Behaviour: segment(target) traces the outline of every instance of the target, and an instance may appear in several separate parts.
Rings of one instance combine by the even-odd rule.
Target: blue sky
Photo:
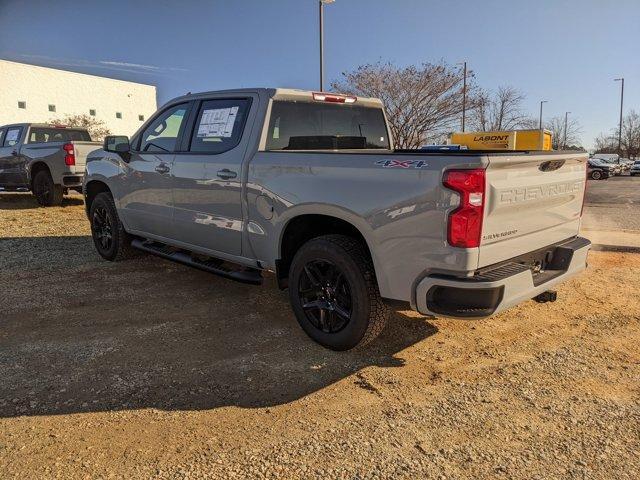
[[[625,110],[640,109],[640,0],[443,1],[429,0],[338,0],[325,8],[325,77],[327,83],[361,64],[388,60],[400,65],[443,60],[450,63],[467,60],[480,86],[491,89],[501,85],[513,85],[527,94],[526,109],[537,117],[539,99],[546,99],[545,116],[561,115],[570,110],[583,126],[582,142],[589,147],[594,136],[617,125],[620,87],[612,78],[625,76]],[[132,0],[128,1],[58,0],[0,0],[0,58],[158,85],[159,103],[186,92],[250,86],[275,86],[318,89],[317,0]]]

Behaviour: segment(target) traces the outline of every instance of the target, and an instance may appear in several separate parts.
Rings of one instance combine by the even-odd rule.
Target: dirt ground
[[[80,196],[69,198],[61,208],[39,209],[29,195],[0,194],[0,478],[396,478],[639,479],[640,467],[640,254],[592,252],[588,271],[560,288],[558,303],[527,303],[484,321],[427,320],[412,312],[396,312],[380,338],[364,351],[338,353],[328,351],[307,340],[290,311],[285,293],[279,292],[270,280],[265,287],[246,286],[149,256],[117,264],[102,261],[93,250]]]

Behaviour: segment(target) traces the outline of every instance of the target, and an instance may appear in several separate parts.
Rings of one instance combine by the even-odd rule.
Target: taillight
[[[75,153],[73,144],[69,143],[65,143],[62,148],[66,152],[64,160],[65,160],[65,164],[69,166],[74,165],[75,165]]]
[[[358,97],[325,93],[321,92],[313,92],[313,99],[317,101],[321,101],[333,103],[355,103]]]
[[[470,169],[468,170],[450,170],[445,173],[443,181],[444,186],[458,193],[460,197],[460,205],[449,214],[447,232],[448,242],[451,246],[465,248],[474,248],[480,245],[482,229],[485,192],[485,169]]]

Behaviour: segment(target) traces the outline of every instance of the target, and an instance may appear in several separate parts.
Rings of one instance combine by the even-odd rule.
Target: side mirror
[[[128,153],[130,150],[129,138],[126,136],[105,136],[103,148],[106,151],[117,153]]]

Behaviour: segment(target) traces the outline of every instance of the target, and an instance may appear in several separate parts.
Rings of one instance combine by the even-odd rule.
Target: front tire
[[[310,240],[301,247],[295,255],[290,268],[288,281],[290,301],[298,322],[306,333],[316,342],[332,350],[346,350],[365,345],[377,337],[383,329],[389,316],[390,311],[380,296],[371,258],[360,243],[353,238],[341,235],[327,235]]]
[[[94,245],[99,254],[105,259],[111,261],[118,261],[130,258],[136,255],[138,251],[131,246],[131,236],[126,232],[122,223],[119,218],[111,193],[103,192],[97,195],[91,204],[89,217],[91,224],[91,229]]]
[[[602,177],[602,173],[599,171],[595,170],[591,172],[591,178],[594,180],[600,180]]]
[[[37,201],[39,205],[47,207],[52,206],[58,206],[62,204],[63,194],[63,186],[54,184],[54,183],[50,173],[46,170],[39,170],[34,177],[32,189]]]

